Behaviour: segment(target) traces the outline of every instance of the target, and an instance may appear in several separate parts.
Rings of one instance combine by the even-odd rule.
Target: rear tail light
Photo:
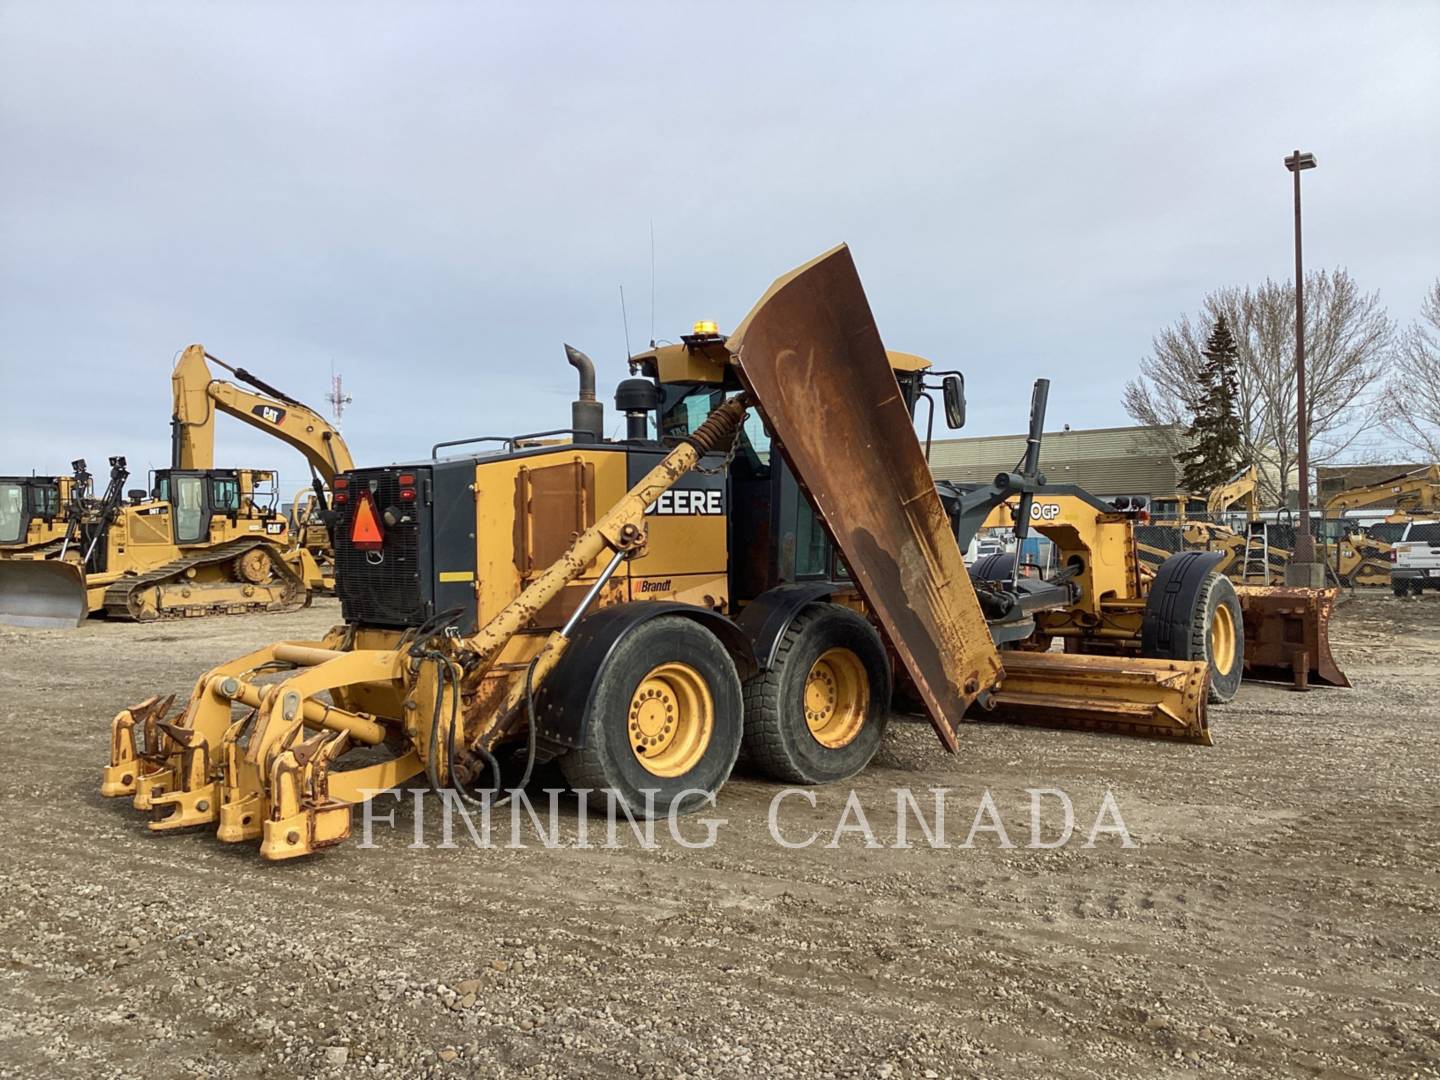
[[[347,504],[349,500],[349,496],[343,491],[337,491],[333,494],[332,501],[333,505],[339,506]]]
[[[332,488],[337,491],[346,490],[350,486],[350,482],[348,478],[342,476],[334,478],[332,482]]]
[[[1389,561],[1394,562],[1398,561],[1398,552],[1392,548],[1388,553],[1388,557]]]
[[[400,489],[398,493],[399,500],[403,502],[414,502],[416,499],[416,490],[412,487],[406,487]]]
[[[403,473],[398,476],[398,483],[402,486],[414,486],[416,482],[416,478],[414,474],[408,473]]]

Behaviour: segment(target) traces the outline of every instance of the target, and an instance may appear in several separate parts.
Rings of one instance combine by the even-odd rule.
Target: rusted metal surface
[[[1351,683],[1333,659],[1328,636],[1328,628],[1338,590],[1272,586],[1236,586],[1244,621],[1246,678],[1293,681],[1297,664],[1306,663],[1309,681],[1337,687],[1350,687]]]
[[[884,628],[919,691],[942,742],[953,751],[957,745],[956,725],[972,701],[1001,678],[1002,668],[883,345],[848,248],[842,245],[778,279],[726,341],[742,378],[794,472],[832,534],[866,602]]]
[[[994,696],[996,707],[991,713],[978,713],[976,719],[990,719],[1052,727],[1105,731],[1149,737],[1162,737],[1208,745],[1213,743],[1206,710],[1208,669],[1204,662],[1007,651],[1004,655],[1005,682]]]

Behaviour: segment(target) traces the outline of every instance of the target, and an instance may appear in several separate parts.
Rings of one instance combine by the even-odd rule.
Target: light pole
[[[1314,543],[1310,528],[1308,437],[1304,333],[1304,286],[1302,246],[1300,173],[1317,166],[1315,155],[1297,150],[1283,160],[1293,177],[1295,229],[1295,290],[1296,304],[1295,335],[1296,339],[1295,358],[1297,386],[1297,414],[1298,524],[1296,542],[1286,572],[1287,585],[1324,587],[1324,566],[1316,561]]]

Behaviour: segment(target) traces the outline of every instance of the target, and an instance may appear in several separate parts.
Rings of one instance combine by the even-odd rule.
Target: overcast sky
[[[775,276],[841,240],[851,243],[886,344],[967,371],[973,435],[1022,430],[1030,380],[1050,376],[1052,427],[1125,424],[1118,394],[1157,331],[1217,287],[1292,275],[1290,181],[1280,159],[1295,146],[1316,153],[1321,167],[1305,176],[1307,266],[1345,266],[1406,322],[1440,269],[1440,3],[1268,4],[596,4],[86,4],[0,1],[0,472],[65,471],[71,458],[128,454],[135,474],[168,464],[169,368],[178,349],[194,341],[322,409],[333,362],[354,400],[342,426],[356,457],[369,464],[423,456],[435,440],[565,425],[574,381],[561,342],[587,350],[599,363],[603,398],[624,374],[623,284],[635,349],[651,337],[651,224],[655,235],[654,333],[673,339],[702,317],[731,328]],[[218,464],[279,467],[289,489],[307,478],[300,457],[234,422],[220,421]]]

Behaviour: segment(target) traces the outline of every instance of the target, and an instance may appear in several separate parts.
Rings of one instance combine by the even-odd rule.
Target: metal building
[[[1051,483],[1075,483],[1103,499],[1124,496],[1154,498],[1172,496],[1179,490],[1181,471],[1173,452],[1183,444],[1183,430],[1177,426],[1129,426],[1093,429],[1046,432],[1042,440],[1041,469]],[[1024,454],[1025,435],[1014,435],[935,440],[931,446],[930,465],[935,478],[959,481],[989,481],[999,472],[1013,469]]]

